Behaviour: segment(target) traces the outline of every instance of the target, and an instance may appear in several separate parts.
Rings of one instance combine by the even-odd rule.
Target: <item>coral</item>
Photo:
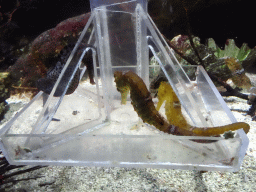
[[[228,39],[226,42],[224,50],[222,50],[217,46],[212,38],[211,38],[209,39],[208,40],[208,47],[213,49],[215,53],[214,53],[217,58],[230,57],[236,59],[238,59],[241,63],[241,61],[245,60],[251,51],[251,50],[246,43],[243,43],[240,49],[235,45],[235,41],[232,39]]]
[[[249,79],[245,74],[242,64],[250,54],[251,50],[245,42],[239,49],[235,44],[234,39],[228,39],[225,46],[225,50],[222,50],[217,46],[212,38],[208,39],[207,46],[200,43],[200,39],[197,37],[193,37],[193,41],[198,52],[200,57],[203,61],[206,71],[219,78],[223,81],[226,81],[231,78],[235,85],[242,88],[248,89],[251,87],[251,83]],[[200,63],[199,59],[194,50],[190,44],[188,37],[183,35],[180,35],[175,37],[171,40],[171,44],[180,52],[185,56],[190,58],[194,61],[199,64]],[[190,65],[187,61],[183,59],[176,53],[176,56],[182,65]]]
[[[232,78],[232,73],[228,66],[226,64],[224,59],[223,58],[216,60],[216,62],[212,63],[211,63],[207,66],[206,67],[206,71],[210,71],[211,73],[212,74],[224,81],[226,81],[231,78]]]
[[[175,37],[170,41],[170,42],[178,51],[184,55],[189,55],[193,52],[194,52],[189,40],[188,36],[184,35],[179,35]],[[193,37],[193,41],[196,47],[198,47],[200,44],[200,39],[197,37]],[[183,63],[185,60],[181,58],[178,54],[175,54],[175,55],[179,62]],[[197,59],[196,57],[193,59]]]
[[[224,59],[226,64],[232,73],[232,77],[231,78],[234,84],[239,87],[244,88],[248,90],[251,86],[251,82],[249,78],[245,75],[245,72],[241,64],[238,59],[236,59],[232,57],[228,57]]]
[[[226,42],[224,50],[222,50],[217,46],[212,38],[211,37],[208,41],[208,47],[213,49],[215,51],[214,54],[215,54],[217,58],[222,59],[225,61],[225,65],[228,67],[232,74],[231,78],[234,84],[237,86],[248,90],[251,86],[251,84],[250,80],[245,74],[244,68],[243,67],[242,62],[246,60],[252,50],[250,49],[246,43],[243,43],[240,49],[235,45],[235,41],[232,39],[228,39]]]

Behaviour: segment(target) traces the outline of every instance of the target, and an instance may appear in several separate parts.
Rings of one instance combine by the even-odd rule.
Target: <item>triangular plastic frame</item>
[[[238,171],[248,146],[248,139],[243,130],[238,130],[235,138],[231,139],[187,136],[177,136],[165,134],[151,126],[142,122],[133,108],[129,99],[126,105],[121,105],[120,94],[115,87],[113,72],[131,70],[135,72],[141,77],[148,87],[151,80],[151,76],[154,71],[162,70],[178,97],[183,107],[183,110],[191,124],[200,127],[223,125],[237,122],[214,85],[204,70],[201,66],[191,66],[181,67],[171,50],[166,43],[155,25],[147,13],[147,0],[115,1],[100,4],[95,0],[91,0],[92,13],[50,95],[40,92],[9,122],[0,131],[1,140],[0,147],[10,164],[23,165],[68,165],[136,167],[143,168],[148,167],[157,168]],[[82,69],[81,61],[86,52],[91,49],[93,53],[94,74],[96,85],[91,85],[85,82],[81,82],[75,92],[70,95],[65,95],[69,85],[77,70],[84,72],[86,68]],[[61,97],[52,97],[59,83],[66,88]],[[157,59],[157,65],[149,65],[149,49]],[[72,75],[68,78],[64,76],[66,68],[72,69]],[[192,139],[216,142],[194,142]],[[194,71],[193,75],[189,77],[188,72]]]

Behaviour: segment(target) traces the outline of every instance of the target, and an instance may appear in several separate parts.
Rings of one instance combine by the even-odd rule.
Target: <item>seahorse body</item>
[[[249,132],[250,127],[247,123],[241,122],[239,122],[223,126],[211,127],[205,127],[207,128],[199,127],[193,127],[187,123],[187,122],[182,113],[181,109],[181,105],[178,98],[169,83],[165,82],[161,82],[161,83],[158,90],[158,97],[159,101],[157,106],[157,110],[159,110],[164,101],[166,101],[165,108],[165,110],[166,116],[170,124],[177,126],[190,131],[189,135],[208,136],[212,136],[222,134],[227,131],[234,131],[243,128],[246,134],[247,133]]]
[[[126,101],[126,97],[130,89],[130,96],[132,101],[131,103],[133,106],[139,117],[145,122],[154,126],[160,130],[166,132],[170,129],[170,125],[169,124],[159,113],[155,108],[154,104],[151,97],[150,93],[147,88],[143,81],[138,75],[131,71],[125,72],[116,71],[114,74],[117,90],[121,93],[122,97],[122,99],[121,103],[124,104]]]
[[[123,72],[117,70],[114,74],[117,90],[121,93],[122,97],[121,103],[124,104],[126,103],[126,98],[130,90],[131,99],[131,103],[140,118],[145,122],[154,126],[160,130],[168,133],[176,135],[197,136],[213,136],[218,135],[230,130],[234,131],[238,129],[243,128],[247,134],[249,130],[249,125],[246,123],[240,122],[227,125],[223,126],[202,128],[196,127],[189,125],[183,116],[181,112],[181,108],[180,103],[176,95],[172,89],[170,85],[166,85],[165,83],[162,83],[159,89],[160,93],[159,103],[157,108],[159,109],[164,101],[166,100],[167,106],[165,107],[166,111],[166,115],[169,121],[169,124],[160,114],[155,107],[150,94],[145,84],[141,78],[135,73],[131,71]]]
[[[203,128],[195,127],[191,127],[191,131],[197,135],[204,136],[212,136],[220,134],[222,134],[227,131],[234,131],[243,128],[246,134],[249,132],[250,127],[247,123],[241,122],[235,122],[237,123],[229,124],[224,126],[212,127]]]
[[[188,124],[186,120],[182,114],[180,101],[175,93],[169,83],[162,81],[159,87],[158,92],[158,99],[159,101],[157,105],[157,110],[159,111],[160,108],[164,101],[166,101],[165,106],[165,113],[168,120],[170,124],[186,129],[188,129],[190,125]]]

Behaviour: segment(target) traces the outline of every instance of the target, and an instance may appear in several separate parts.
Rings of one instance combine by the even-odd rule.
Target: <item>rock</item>
[[[251,104],[256,101],[256,87],[251,87],[249,91],[250,93],[248,97],[249,101],[248,99],[248,104]]]
[[[242,61],[242,66],[247,70],[245,71],[252,72],[256,73],[256,66],[255,68],[256,62],[256,46],[255,49],[254,47],[248,55],[246,59]]]
[[[10,73],[6,72],[1,72],[0,75],[0,119],[1,121],[3,117],[5,112],[6,112],[7,108],[7,103],[5,101],[8,97],[9,99],[10,93],[10,88],[11,82]]]
[[[25,87],[36,87],[36,81],[41,78],[45,76],[47,71],[51,66],[50,60],[57,56],[65,46],[72,41],[76,41],[87,22],[90,17],[90,13],[86,13],[63,21],[54,28],[48,30],[44,32],[40,35],[32,42],[28,53],[22,56],[17,60],[13,66],[9,67],[7,71],[11,73],[16,86]]]

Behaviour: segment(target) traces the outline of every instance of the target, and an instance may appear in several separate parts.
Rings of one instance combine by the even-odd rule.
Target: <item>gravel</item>
[[[21,181],[9,187],[5,186],[5,191],[34,191],[38,192],[45,191],[64,191],[62,192],[69,191],[127,191],[178,192],[205,192],[203,191],[212,192],[220,191],[219,192],[251,192],[256,191],[256,121],[251,121],[251,117],[245,114],[249,107],[245,100],[234,97],[225,98],[228,106],[236,117],[238,121],[242,121],[250,124],[251,128],[248,134],[250,142],[247,152],[241,167],[240,171],[234,173],[230,172],[208,171],[209,172],[178,170],[154,169],[112,168],[88,167],[54,166],[50,166],[28,173],[15,177],[15,179],[22,179],[30,177],[41,176],[41,178],[34,179],[26,181]],[[24,106],[27,101],[13,98],[9,100],[10,106],[9,112],[6,114],[5,119],[1,124],[7,121],[19,109]]]

